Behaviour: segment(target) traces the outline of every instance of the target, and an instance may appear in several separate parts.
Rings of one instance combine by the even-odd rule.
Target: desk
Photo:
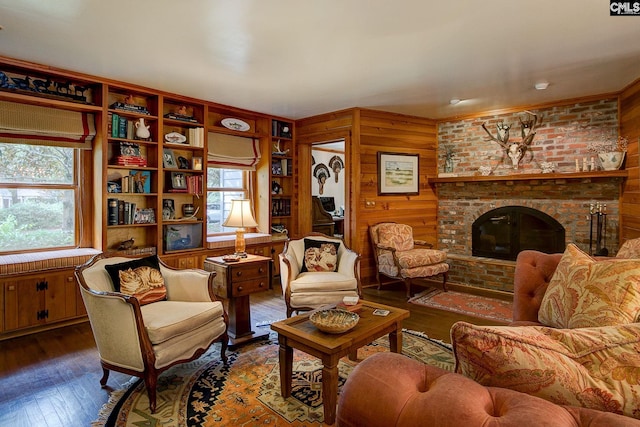
[[[344,217],[339,217],[333,216],[335,217],[332,217],[334,224],[334,234],[337,235],[344,236]]]
[[[258,333],[251,330],[252,326],[250,314],[250,294],[268,290],[272,275],[271,268],[272,258],[248,254],[247,258],[243,258],[236,262],[226,262],[220,257],[211,257],[206,259],[204,263],[205,270],[217,272],[214,281],[214,291],[216,296],[228,300],[229,328],[228,326],[229,343],[231,348],[247,342],[268,337],[269,331]]]

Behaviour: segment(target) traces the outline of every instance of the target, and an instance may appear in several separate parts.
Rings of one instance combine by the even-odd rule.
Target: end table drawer
[[[268,288],[268,278],[264,276],[259,278],[240,282],[235,282],[232,286],[232,297],[237,297],[251,294],[257,292],[266,291]]]
[[[256,278],[264,278],[268,276],[269,270],[269,266],[266,262],[264,263],[245,265],[232,266],[230,269],[230,273],[231,279],[234,283],[238,281],[250,280]]]

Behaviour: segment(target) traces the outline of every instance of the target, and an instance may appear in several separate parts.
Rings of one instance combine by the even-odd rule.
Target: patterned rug
[[[220,346],[216,344],[198,360],[173,367],[161,375],[158,382],[157,410],[154,415],[149,412],[146,390],[141,380],[133,379],[127,389],[113,392],[109,400],[92,426],[118,427],[127,426],[249,426],[259,425],[280,426],[322,426],[323,416],[321,374],[322,366],[320,360],[294,349],[292,397],[284,399],[280,396],[280,388],[277,335],[272,333],[268,340],[252,343],[228,352],[229,360],[226,367],[219,358]],[[403,335],[403,354],[428,364],[452,371],[455,365],[449,344],[433,340],[418,332],[406,331]],[[345,357],[339,363],[339,390],[357,362],[375,353],[389,351],[389,342],[386,336],[358,350],[358,361],[351,361]]]
[[[435,289],[429,289],[418,294],[409,300],[410,303],[449,311],[504,323],[508,323],[512,321],[513,315],[513,306],[512,302],[466,293],[456,292],[450,290],[446,292]]]

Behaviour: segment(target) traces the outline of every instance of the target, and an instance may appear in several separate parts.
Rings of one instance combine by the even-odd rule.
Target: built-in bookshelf
[[[206,164],[205,106],[186,99],[162,97],[162,158],[161,171],[163,191],[161,199],[162,249],[163,253],[201,249],[205,247],[206,233]]]
[[[104,175],[103,184],[103,245],[105,251],[114,251],[130,249],[134,245],[138,248],[150,248],[156,246],[158,230],[158,197],[160,185],[158,175],[159,129],[158,116],[159,98],[156,94],[133,90],[129,88],[108,85],[106,89],[106,118],[103,122],[104,147],[103,166]]]
[[[293,166],[294,162],[293,131],[293,123],[275,119],[271,121],[270,144],[270,173],[269,177],[270,183],[270,229],[274,238],[286,238],[293,225],[294,214],[292,209],[295,205],[293,203]]]

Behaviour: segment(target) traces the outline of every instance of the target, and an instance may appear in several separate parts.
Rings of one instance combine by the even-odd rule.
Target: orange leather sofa
[[[378,427],[405,426],[470,427],[583,426],[598,427],[625,426],[640,426],[640,420],[608,412],[572,406],[558,405],[546,400],[510,389],[495,387],[486,387],[464,376],[420,363],[405,356],[392,353],[379,353],[361,362],[351,373],[342,389],[337,409],[337,425],[343,427],[359,426]],[[517,261],[514,284],[514,326],[538,325],[538,309],[551,278],[563,254],[549,255],[534,251],[522,251]]]

